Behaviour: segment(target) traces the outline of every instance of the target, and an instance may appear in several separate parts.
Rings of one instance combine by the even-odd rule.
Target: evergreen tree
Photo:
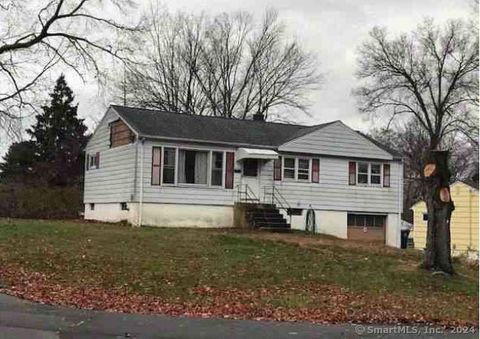
[[[23,141],[14,143],[10,146],[8,151],[3,158],[3,161],[0,165],[0,179],[2,183],[11,182],[22,182],[31,179],[35,160],[35,149],[33,141]]]
[[[74,104],[74,95],[66,82],[63,74],[57,80],[54,90],[50,95],[51,99],[50,104],[42,107],[43,113],[37,115],[35,124],[26,132],[31,135],[35,148],[35,159],[37,163],[35,170],[36,174],[46,179],[50,184],[59,185],[67,185],[78,182],[82,174],[84,161],[83,150],[86,144],[87,138],[85,135],[87,128],[82,119],[78,119],[77,112],[78,104]]]

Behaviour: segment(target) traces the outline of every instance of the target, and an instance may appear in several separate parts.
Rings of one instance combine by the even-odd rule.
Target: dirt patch
[[[275,241],[293,244],[303,247],[312,248],[316,248],[324,246],[335,246],[354,249],[363,249],[371,252],[387,254],[393,255],[397,255],[403,251],[401,250],[383,245],[376,242],[353,241],[353,240],[340,239],[332,236],[322,235],[313,235],[299,232],[287,233],[279,233],[256,231],[244,231],[234,232],[255,239]]]

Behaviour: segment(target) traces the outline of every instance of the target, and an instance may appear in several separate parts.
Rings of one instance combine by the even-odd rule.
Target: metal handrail
[[[285,210],[289,216],[290,223],[291,225],[291,218],[292,220],[291,211],[291,207],[287,200],[275,186],[264,186],[264,202],[267,195],[270,195],[272,204],[279,205],[279,208]],[[267,193],[267,188],[271,188],[271,193]]]
[[[256,196],[253,191],[248,185],[249,184],[238,184],[237,187],[237,193],[239,201],[244,202],[260,202],[260,199],[256,197]],[[246,195],[245,196],[245,199],[242,199],[242,194]],[[243,191],[242,192],[242,187],[245,187],[245,190]]]

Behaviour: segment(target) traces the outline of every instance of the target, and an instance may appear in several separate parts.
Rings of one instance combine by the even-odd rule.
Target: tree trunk
[[[451,199],[449,183],[450,177],[450,172],[448,168],[448,151],[428,151],[425,157],[424,170],[425,198],[428,215],[427,234],[425,256],[423,264],[424,268],[430,270],[439,270],[450,274],[454,273],[451,257],[451,245],[450,224],[451,214],[454,209],[454,205]]]

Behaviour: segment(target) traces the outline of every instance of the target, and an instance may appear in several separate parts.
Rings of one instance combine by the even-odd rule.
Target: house
[[[249,202],[268,202],[272,213],[277,210],[288,223],[282,226],[305,230],[307,208],[315,211],[316,231],[342,238],[377,240],[392,246],[400,246],[400,215],[402,208],[403,165],[400,157],[374,141],[338,121],[312,126],[265,122],[261,116],[255,116],[253,120],[241,120],[173,113],[112,105],[106,112],[87,145],[84,197],[86,219],[109,221],[125,220],[136,225],[180,226],[191,227],[231,227],[234,223],[234,207]]]
[[[478,247],[479,235],[478,230],[479,214],[478,185],[476,188],[473,183],[469,183],[458,181],[450,185],[451,196],[455,206],[450,223],[452,255],[466,254],[470,256],[476,256],[478,259]],[[426,236],[428,217],[425,201],[420,201],[412,206],[414,217],[413,238],[414,248],[423,249],[426,247]]]

